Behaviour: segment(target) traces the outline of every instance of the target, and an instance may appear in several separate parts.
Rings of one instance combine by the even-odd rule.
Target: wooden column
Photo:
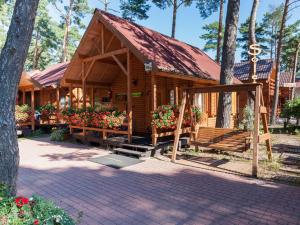
[[[57,110],[56,121],[59,122],[59,118],[60,106],[60,89],[58,86],[56,89],[56,96]]]
[[[184,113],[187,99],[187,95],[186,92],[183,92],[183,96],[181,104],[179,110],[179,116],[176,127],[175,134],[175,138],[173,148],[172,158],[172,162],[175,162],[176,160],[177,151],[179,142],[179,140],[181,132],[181,128],[183,120]]]
[[[92,86],[91,91],[91,101],[90,99],[91,103],[91,107],[94,107],[95,100],[94,99],[94,89]]]
[[[179,105],[179,88],[177,83],[176,81],[175,90],[175,105]]]
[[[252,169],[252,175],[255,177],[257,177],[258,167],[258,160],[259,142],[259,131],[260,125],[259,127],[260,117],[260,109],[261,103],[260,105],[261,97],[261,87],[260,85],[256,87],[255,97],[254,110],[255,115],[254,122],[253,141],[253,150]]]
[[[127,107],[128,125],[128,142],[131,143],[132,141],[132,97],[131,72],[131,59],[129,50],[128,49],[127,56]]]
[[[70,84],[69,89],[69,93],[70,103],[69,108],[72,108],[73,106],[73,86],[74,85]]]
[[[82,66],[82,87],[83,103],[83,107],[85,110],[86,106],[86,84],[85,69],[85,65],[83,61]]]
[[[34,92],[34,88],[32,88],[31,91],[31,102],[32,118],[32,122],[31,127],[33,131],[35,128],[35,116],[34,118],[35,110],[35,103]]]
[[[156,78],[155,74],[151,73],[151,99],[152,111],[156,110],[157,108],[157,87]],[[155,127],[153,125],[152,127],[152,145],[154,145],[154,147],[157,143],[157,131]],[[151,119],[151,114],[150,117]]]
[[[26,92],[24,91],[22,91],[22,104],[25,104],[26,99],[25,96]]]

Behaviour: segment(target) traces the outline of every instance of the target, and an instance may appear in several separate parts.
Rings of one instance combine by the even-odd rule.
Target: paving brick
[[[84,213],[80,224],[87,225],[157,225],[180,224],[184,225],[221,224],[300,224],[300,188],[281,184],[262,182],[254,179],[179,165],[152,159],[136,165],[118,170],[87,161],[89,157],[108,154],[108,152],[100,149],[68,143],[54,144],[46,138],[34,140],[23,140],[19,143],[21,157],[18,186],[19,194],[25,195],[38,194],[55,202],[76,218],[80,210]]]

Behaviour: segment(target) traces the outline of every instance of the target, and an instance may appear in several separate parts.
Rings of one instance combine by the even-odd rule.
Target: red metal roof
[[[210,80],[220,80],[220,65],[213,60],[205,53],[198,48],[172,38],[132,22],[100,10],[95,11],[99,12],[100,18],[105,20],[108,23],[125,38],[147,59],[153,62],[160,72],[161,71],[189,75]]]
[[[48,67],[43,71],[37,72],[35,71],[31,76],[33,79],[39,83],[44,87],[55,86],[59,85],[60,82],[63,77],[64,73],[66,70],[69,64],[69,62],[64,62],[66,63],[61,63],[52,65]]]

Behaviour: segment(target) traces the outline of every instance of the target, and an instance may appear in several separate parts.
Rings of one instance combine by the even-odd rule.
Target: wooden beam
[[[126,76],[128,76],[129,72],[128,74],[128,64],[127,67],[127,71],[126,69],[122,63],[120,61],[115,55],[112,55],[113,58],[118,65]],[[128,61],[128,56],[127,59]]]
[[[32,88],[31,93],[31,104],[32,116],[31,114],[32,118],[32,130],[36,129],[35,128],[35,115],[34,117],[35,111],[35,103],[34,92],[34,88]]]
[[[260,113],[262,114],[266,114],[267,112],[267,108],[265,106],[261,106],[260,109]]]
[[[25,104],[26,99],[25,96],[26,92],[24,91],[22,91],[22,104]]]
[[[73,106],[73,84],[70,84],[69,89],[69,94],[70,102],[70,106],[68,107],[72,108]]]
[[[175,90],[175,104],[178,105],[179,105],[179,87],[176,81]]]
[[[58,86],[56,89],[56,99],[57,109],[57,113],[59,113],[60,109],[60,89]]]
[[[127,71],[128,69],[127,78],[127,105],[128,123],[128,142],[131,143],[132,141],[132,93],[131,82],[132,84],[131,77],[131,60],[130,53],[128,50],[127,55]]]
[[[89,66],[84,76],[83,77],[84,80],[86,80],[92,69],[94,64],[96,61],[97,60],[93,60]]]
[[[104,41],[105,43],[104,38],[104,26],[102,22],[101,27],[101,53],[104,54]]]
[[[95,103],[94,96],[94,89],[95,88],[91,87],[91,107],[94,107],[94,101]]]
[[[98,82],[94,81],[96,82],[90,81],[86,81],[86,85],[96,86],[99,87],[110,87],[111,85],[110,83]],[[78,80],[66,79],[65,82],[71,84],[82,84],[82,81]]]
[[[155,75],[151,73],[150,75],[151,77],[151,107],[152,111],[153,111],[157,109],[157,88],[156,77]],[[152,144],[154,147],[157,143],[157,130],[155,126],[152,126]],[[151,117],[151,111],[150,113],[150,119]]]
[[[82,66],[82,72],[83,76],[82,81],[82,87],[83,103],[83,108],[86,109],[86,78],[85,80],[86,74],[85,68],[85,64],[83,61]]]
[[[179,117],[177,121],[177,124],[175,134],[175,138],[173,148],[172,158],[172,162],[176,162],[176,158],[177,152],[181,130],[183,119],[186,103],[187,99],[187,95],[185,91],[183,94],[183,96],[179,110]]]
[[[115,36],[113,35],[112,35],[105,49],[105,51],[106,53],[109,49],[110,48]]]
[[[196,77],[191,75],[180,74],[164,72],[160,71],[156,72],[155,71],[155,75],[162,77],[165,77],[169,78],[185,80],[192,81],[199,83],[206,84],[218,84],[218,81],[214,80],[210,80]]]
[[[206,86],[197,88],[193,88],[193,92],[198,93],[214,93],[229,92],[252,91],[256,91],[257,86],[262,86],[262,84],[258,83],[249,83],[245,84],[229,85],[222,85]],[[186,90],[189,91],[190,89],[190,88]]]
[[[260,135],[259,136],[259,143],[261,143],[267,140],[270,140],[270,133],[265,133]]]
[[[260,110],[261,90],[261,86],[257,84],[255,93],[254,112],[255,117],[254,120],[253,141],[253,150],[252,169],[252,175],[255,177],[257,177],[258,169],[258,160],[259,142],[259,130],[260,126],[259,125],[260,117],[259,108]]]
[[[87,62],[95,60],[100,60],[106,58],[114,56],[112,55],[116,55],[125,54],[127,52],[127,48],[123,48],[121,49],[115,50],[113,51],[98,55],[89,57],[83,59],[83,62]]]
[[[269,114],[265,113],[263,113],[261,114],[263,127],[264,133],[269,133],[269,127],[268,129],[267,115]],[[265,141],[267,149],[268,157],[268,158],[271,162],[273,157],[272,155],[271,138],[269,137],[270,138],[265,140]],[[261,103],[264,107],[265,104],[264,103],[264,97],[265,96],[261,95]]]

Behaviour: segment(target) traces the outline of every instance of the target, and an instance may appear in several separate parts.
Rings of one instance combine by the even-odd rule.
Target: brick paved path
[[[81,224],[133,225],[154,224],[152,225],[185,224],[290,224],[300,224],[300,187],[296,187],[273,183],[269,183],[228,174],[192,168],[152,159],[140,164],[118,170],[90,162],[85,159],[108,153],[88,146],[61,143],[55,145],[44,138],[37,140],[20,140],[20,151],[21,157],[19,179],[19,194],[28,195],[35,193],[51,199],[64,208],[75,218],[81,210],[83,214]]]

